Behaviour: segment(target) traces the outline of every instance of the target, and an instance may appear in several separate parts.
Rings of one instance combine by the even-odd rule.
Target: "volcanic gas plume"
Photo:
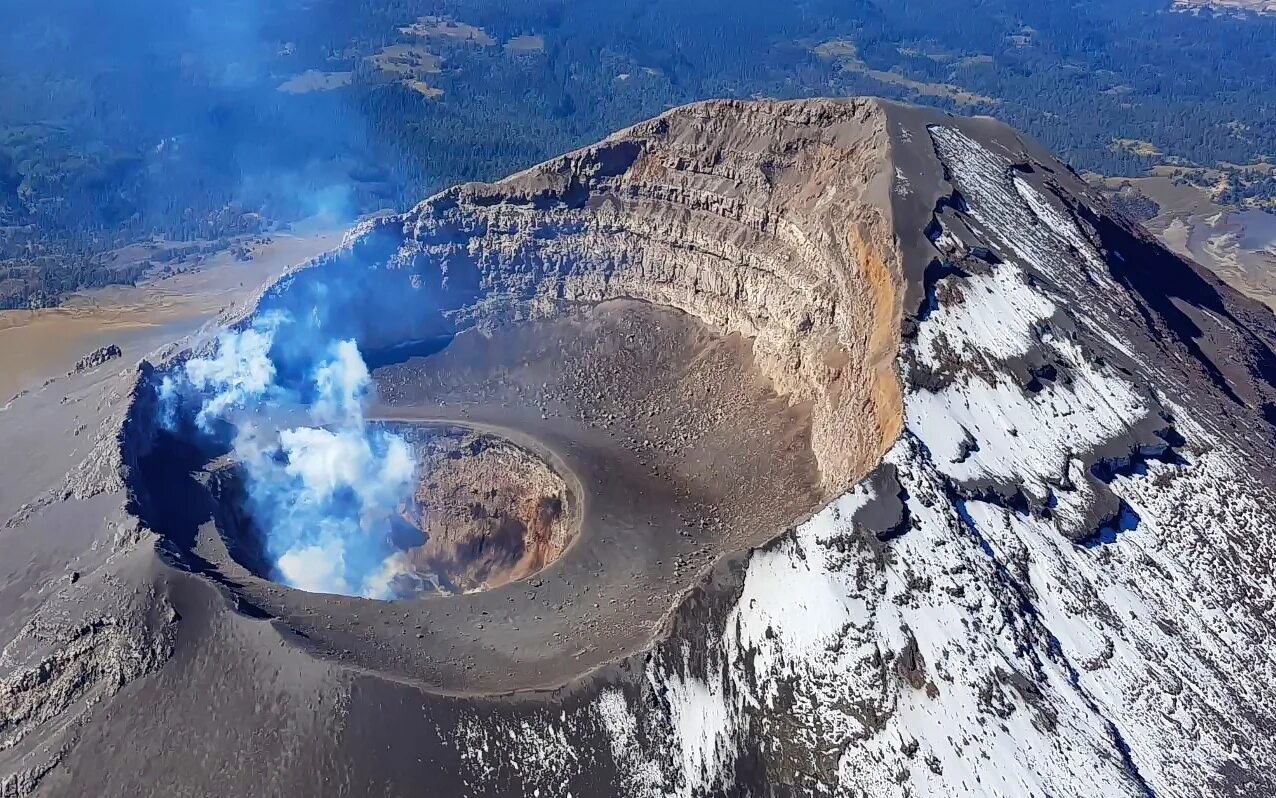
[[[281,311],[259,315],[247,328],[221,333],[211,354],[191,359],[159,384],[161,421],[171,431],[188,424],[191,434],[209,441],[229,439],[231,456],[243,468],[247,508],[258,531],[274,579],[303,590],[390,599],[390,583],[402,569],[402,558],[389,540],[390,518],[411,498],[416,468],[411,450],[401,436],[367,424],[364,412],[372,394],[370,373],[354,340],[321,340],[316,327]],[[290,346],[276,346],[287,338]]]

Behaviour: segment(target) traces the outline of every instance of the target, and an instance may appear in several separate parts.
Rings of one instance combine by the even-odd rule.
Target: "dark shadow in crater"
[[[152,447],[137,463],[130,508],[144,526],[157,532],[161,538],[156,551],[164,561],[176,568],[203,576],[234,593],[236,610],[251,617],[268,618],[270,614],[240,595],[241,582],[227,576],[219,566],[200,553],[200,531],[213,525],[220,530],[227,522],[227,505],[221,502],[211,482],[215,477],[206,470],[208,463],[222,454],[216,446],[161,429],[156,431]],[[261,562],[259,553],[244,547],[240,554],[248,562]]]
[[[181,567],[199,573],[213,571],[212,565],[195,553],[200,528],[215,519],[218,507],[205,482],[200,479],[204,466],[219,453],[191,439],[161,429],[156,431],[153,446],[137,463],[130,509],[144,526],[162,533],[161,551]]]
[[[442,351],[450,344],[454,336],[448,334],[403,342],[395,345],[367,350],[363,352],[363,358],[369,370],[373,370],[402,363],[412,358],[425,358]]]
[[[217,529],[226,546],[229,556],[256,576],[270,580],[275,578],[274,569],[263,532],[253,518],[245,482],[246,474],[239,465],[228,462],[224,462],[209,474],[211,492],[219,505],[216,517]]]

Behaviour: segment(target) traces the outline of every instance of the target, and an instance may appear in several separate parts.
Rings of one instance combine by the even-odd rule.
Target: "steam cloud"
[[[159,384],[161,423],[171,429],[186,418],[205,436],[216,437],[228,425],[233,428],[232,453],[245,470],[249,510],[263,537],[265,550],[278,581],[308,591],[390,599],[394,580],[405,572],[405,561],[389,538],[392,517],[412,496],[416,466],[410,448],[401,437],[369,425],[364,417],[372,385],[369,371],[354,340],[315,342],[296,351],[321,352],[314,363],[287,363],[276,340],[286,331],[290,343],[307,340],[313,331],[287,313],[275,312],[261,315],[246,329],[221,333],[212,357],[192,359]]]

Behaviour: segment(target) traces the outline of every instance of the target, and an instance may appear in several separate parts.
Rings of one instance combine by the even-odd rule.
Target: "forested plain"
[[[404,208],[451,183],[500,177],[679,104],[714,97],[793,97],[874,94],[996,116],[1042,140],[1081,170],[1134,176],[1159,163],[1211,166],[1263,162],[1276,138],[1276,18],[1172,11],[1167,0],[1049,2],[1006,0],[870,2],[866,0],[317,0],[194,0],[190,2],[53,0],[38,4],[0,2],[0,307],[51,303],[76,286],[135,280],[147,267],[113,260],[107,253],[133,241],[212,241],[321,214],[342,219],[383,208]],[[1272,178],[1253,172],[1223,198],[1233,202],[1276,195]],[[374,57],[397,45],[428,56],[414,68],[388,69]],[[307,73],[334,77],[316,91],[279,90]],[[434,34],[402,30],[427,17]]]

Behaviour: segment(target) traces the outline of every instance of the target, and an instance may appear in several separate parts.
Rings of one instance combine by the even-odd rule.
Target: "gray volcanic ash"
[[[870,100],[709,103],[680,108],[495,184],[456,186],[403,215],[361,224],[338,250],[290,272],[220,338],[157,356],[103,397],[104,436],[62,484],[15,514],[9,528],[27,536],[107,516],[110,530],[83,536],[83,573],[47,593],[23,592],[28,625],[11,629],[0,690],[0,762],[9,792],[82,793],[68,773],[105,771],[98,793],[382,794],[635,796],[786,795],[1272,795],[1275,724],[1275,361],[1272,316],[1154,242],[1051,155],[1002,124]],[[314,559],[325,581],[304,584],[285,556],[328,540],[343,548]],[[388,560],[404,565],[391,603],[279,584],[363,595]],[[0,416],[0,436],[15,417],[40,418],[41,405],[20,400]]]

